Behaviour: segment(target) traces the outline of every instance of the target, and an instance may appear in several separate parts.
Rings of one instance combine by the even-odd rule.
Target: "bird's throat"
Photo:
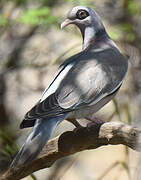
[[[106,32],[105,27],[104,29],[100,29],[96,31],[94,28],[95,27],[87,27],[83,30],[85,31],[81,31],[83,38],[83,50],[87,48],[89,46],[97,41],[100,41],[100,39],[107,38],[109,38],[108,34]]]

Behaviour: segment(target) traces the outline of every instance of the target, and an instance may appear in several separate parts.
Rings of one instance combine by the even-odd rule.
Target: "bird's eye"
[[[76,15],[77,19],[81,19],[80,20],[84,19],[89,16],[89,13],[85,10],[78,10]]]

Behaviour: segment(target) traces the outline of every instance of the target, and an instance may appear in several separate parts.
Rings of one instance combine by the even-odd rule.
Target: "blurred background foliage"
[[[119,120],[140,127],[141,125],[141,71],[141,0],[78,0],[77,1],[71,0],[1,0],[0,5],[0,173],[3,173],[8,167],[15,154],[23,143],[29,130],[19,130],[19,125],[24,115],[38,100],[45,87],[50,83],[59,64],[67,57],[81,50],[81,39],[80,34],[76,27],[69,27],[62,31],[60,29],[60,24],[65,18],[68,11],[75,5],[86,5],[92,7],[99,13],[103,20],[108,32],[113,40],[117,43],[121,50],[128,58],[130,63],[128,76],[117,97],[96,115],[100,117],[104,120]],[[111,146],[92,151],[78,153],[77,155],[65,158],[55,163],[53,167],[40,172],[35,173],[26,179],[45,179],[56,180],[74,179],[78,180],[82,179],[111,180],[141,179],[140,166],[140,154],[134,152],[123,146]],[[56,131],[55,136],[74,127],[65,121]],[[84,119],[81,124],[85,124]]]

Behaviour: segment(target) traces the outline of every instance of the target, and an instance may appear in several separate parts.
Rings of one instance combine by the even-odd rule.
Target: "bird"
[[[20,125],[20,129],[31,127],[33,127],[25,142],[11,164],[12,169],[20,165],[25,165],[33,161],[39,154],[51,136],[55,129],[63,120],[67,120],[73,123],[76,127],[80,127],[80,124],[77,120],[84,118],[91,121],[95,120],[94,114],[112,99],[118,92],[128,71],[128,60],[121,52],[117,46],[108,34],[99,16],[94,9],[84,6],[75,6],[68,12],[67,17],[61,25],[62,29],[71,24],[76,25],[81,32],[83,41],[82,44],[82,50],[78,53],[68,58],[60,65],[58,73],[50,85],[46,88],[37,104],[29,111],[26,114]]]

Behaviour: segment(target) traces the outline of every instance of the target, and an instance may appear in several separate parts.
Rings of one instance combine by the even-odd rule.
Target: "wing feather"
[[[83,54],[83,58],[79,61],[75,65],[69,72],[67,76],[62,81],[60,86],[57,90],[58,96],[58,102],[61,107],[65,109],[72,108],[72,109],[83,108],[83,106],[88,106],[96,103],[119,88],[122,83],[124,78],[127,71],[128,64],[126,59],[117,51],[112,50],[114,49],[107,49],[100,52],[89,52],[89,56]]]
[[[76,110],[76,109],[85,108],[85,106],[89,106],[95,104],[105,97],[117,90],[121,85],[127,71],[128,65],[127,61],[123,55],[118,51],[111,48],[99,51],[89,50],[89,52],[85,51],[80,56],[76,56],[77,58],[67,60],[66,64],[64,64],[62,69],[48,89],[46,89],[41,99],[38,104],[31,109],[25,116],[25,118],[21,124],[21,128],[26,127],[33,125],[35,120],[39,118],[48,118],[58,116],[64,113]],[[28,125],[27,121],[30,121]]]

